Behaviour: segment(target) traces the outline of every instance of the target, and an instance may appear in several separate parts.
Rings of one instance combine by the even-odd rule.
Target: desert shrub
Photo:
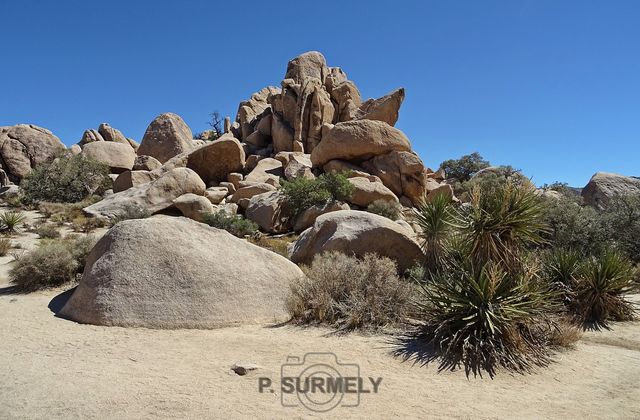
[[[343,174],[337,173],[326,173],[314,179],[310,179],[302,177],[297,177],[290,181],[282,181],[281,190],[287,199],[290,216],[294,218],[307,209],[315,205],[323,205],[332,200],[346,201],[350,197],[355,187],[349,182],[347,177]]]
[[[451,200],[444,194],[438,194],[429,202],[423,201],[414,211],[417,223],[420,228],[419,235],[426,258],[425,262],[429,270],[439,270],[443,265],[446,251],[445,249],[446,243],[451,235],[456,218]]]
[[[451,369],[463,366],[467,375],[472,372],[474,376],[486,371],[492,378],[499,366],[515,372],[526,372],[535,366],[544,366],[550,362],[550,336],[555,326],[550,314],[556,311],[554,295],[530,277],[505,271],[497,264],[489,263],[477,270],[470,264],[441,271],[433,275],[430,281],[421,286],[421,292],[416,302],[416,312],[423,323],[416,332],[417,337],[429,347],[435,350],[434,354],[440,359],[440,369]]]
[[[564,317],[560,317],[554,324],[554,328],[551,329],[549,339],[549,345],[556,348],[570,348],[574,347],[575,343],[580,340],[583,334],[583,329]]]
[[[529,179],[524,176],[520,170],[516,169],[509,165],[487,168],[479,173],[475,174],[470,180],[453,184],[454,193],[463,201],[469,201],[473,190],[477,187],[486,192],[501,189],[507,182],[519,186],[533,186]]]
[[[55,225],[48,223],[44,223],[35,228],[35,232],[40,238],[51,239],[60,237],[60,233],[58,229]]]
[[[86,158],[81,155],[70,156],[66,154],[62,154],[50,163],[38,165],[22,180],[21,187],[25,201],[33,203],[42,201],[75,203],[89,196],[95,194],[99,195],[109,188],[110,180],[108,176],[110,167],[100,162]]]
[[[12,246],[12,241],[8,238],[0,238],[0,256],[6,256],[9,252]]]
[[[73,222],[74,219],[84,217],[83,208],[88,206],[100,200],[99,196],[89,196],[81,201],[73,203],[41,202],[39,202],[37,208],[40,213],[51,222],[60,225]]]
[[[7,211],[0,214],[0,229],[6,232],[13,233],[19,225],[23,224],[26,218],[23,212],[15,211]]]
[[[251,242],[259,246],[274,252],[287,258],[288,258],[288,248],[291,243],[297,239],[296,235],[276,237],[270,237],[263,235],[261,235],[256,238],[251,237]]]
[[[216,212],[203,215],[203,221],[210,226],[221,229],[223,229],[236,236],[242,238],[246,236],[255,234],[258,230],[258,225],[252,221],[237,215],[229,215],[223,210],[221,210]]]
[[[611,199],[606,209],[599,213],[600,219],[601,229],[609,235],[608,242],[613,243],[617,249],[629,258],[636,264],[640,264],[640,194],[633,195],[618,196]]]
[[[363,329],[377,329],[399,325],[405,316],[412,290],[410,285],[398,278],[397,269],[392,260],[369,253],[361,260],[336,252],[318,254],[310,266],[302,266],[306,277],[293,284],[286,304],[293,321],[302,324],[326,324],[342,330]]]
[[[628,260],[615,251],[606,251],[600,256],[590,258],[584,265],[577,276],[575,288],[575,312],[578,320],[588,326],[596,328],[609,328],[610,321],[626,321],[634,319],[636,310],[634,304],[625,296],[634,290],[634,268]]]
[[[469,155],[465,155],[458,159],[446,160],[440,164],[440,169],[444,170],[445,174],[448,179],[452,178],[459,182],[469,181],[473,175],[482,169],[489,167],[490,163],[482,158],[482,157],[477,151]]]
[[[109,225],[113,226],[118,223],[125,220],[139,219],[143,219],[151,216],[151,213],[147,210],[138,205],[134,204],[125,204],[117,213],[109,219]]]
[[[89,233],[98,228],[106,226],[107,222],[103,219],[95,217],[87,217],[82,215],[72,220],[71,227],[75,233],[76,232]]]
[[[379,199],[371,203],[367,208],[368,212],[380,215],[394,221],[399,219],[401,215],[402,211],[402,207],[398,202]]]
[[[19,255],[9,273],[9,278],[18,290],[27,292],[59,286],[77,279],[78,274],[82,272],[87,257],[95,242],[94,238],[86,236],[61,239],[52,239],[43,241],[36,249]]]

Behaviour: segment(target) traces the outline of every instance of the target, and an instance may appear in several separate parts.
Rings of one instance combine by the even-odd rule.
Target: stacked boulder
[[[628,176],[604,172],[596,172],[592,177],[586,186],[582,189],[581,194],[585,203],[599,209],[605,209],[616,196],[640,195],[640,177]]]

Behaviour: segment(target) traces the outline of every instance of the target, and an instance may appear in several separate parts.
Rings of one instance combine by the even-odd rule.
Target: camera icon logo
[[[281,387],[282,405],[286,407],[295,407],[301,405],[312,411],[319,412],[326,412],[338,406],[351,407],[359,406],[360,400],[360,392],[362,388],[362,382],[359,365],[352,363],[341,363],[333,352],[306,353],[300,361],[299,357],[291,356],[287,357],[287,362],[281,366]]]

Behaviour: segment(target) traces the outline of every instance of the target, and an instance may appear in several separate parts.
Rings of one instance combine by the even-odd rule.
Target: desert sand
[[[378,394],[363,394],[357,407],[336,407],[327,415],[354,418],[421,417],[426,418],[640,418],[640,323],[617,324],[613,331],[586,333],[575,349],[558,354],[555,363],[530,375],[514,375],[500,371],[495,379],[467,379],[462,371],[437,373],[436,366],[418,366],[392,356],[388,337],[353,334],[337,336],[322,328],[252,326],[211,330],[155,330],[83,325],[57,317],[48,306],[56,308],[64,297],[59,296],[65,289],[27,294],[0,294],[0,361],[0,418],[277,418],[322,416],[303,407],[282,407],[280,393],[258,393],[258,377],[279,378],[281,366],[289,355],[302,356],[307,352],[334,352],[342,362],[359,364],[361,376],[383,377]],[[240,377],[229,369],[235,362],[252,362],[262,368]]]

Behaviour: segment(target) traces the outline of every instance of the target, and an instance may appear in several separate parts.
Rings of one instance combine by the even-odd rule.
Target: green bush
[[[419,236],[422,242],[422,247],[426,257],[426,265],[431,271],[436,271],[443,267],[446,250],[445,247],[452,233],[456,218],[452,203],[448,196],[444,194],[438,194],[429,202],[423,201],[414,211],[417,223],[420,228],[419,232]]]
[[[601,256],[591,258],[585,263],[577,277],[575,289],[576,296],[575,301],[575,309],[578,320],[586,325],[598,328],[609,328],[610,321],[628,321],[634,319],[636,310],[634,304],[625,297],[634,289],[634,270],[630,262],[618,253],[613,251],[606,251]]]
[[[93,238],[87,236],[78,238],[44,240],[36,249],[21,255],[16,261],[9,273],[9,278],[18,290],[28,292],[58,286],[76,280],[78,274],[82,272],[88,255],[95,243]]]
[[[371,203],[367,208],[368,212],[380,215],[389,219],[395,221],[399,219],[402,213],[402,207],[398,202],[379,199]]]
[[[398,278],[396,265],[389,258],[368,254],[361,260],[336,252],[322,254],[316,257],[311,265],[302,267],[306,277],[293,284],[286,304],[293,321],[302,324],[325,324],[344,330],[360,329],[371,330],[396,326],[405,318],[412,290],[410,285]]]
[[[74,203],[80,201],[93,194],[101,195],[106,189],[110,188],[109,167],[101,162],[86,158],[81,155],[70,156],[66,154],[62,154],[50,163],[39,165],[34,168],[29,175],[22,180],[21,187],[25,203],[31,203],[45,201]]]
[[[469,155],[465,155],[458,159],[446,160],[440,164],[440,169],[444,170],[447,179],[454,179],[459,182],[469,181],[473,175],[482,169],[489,167],[490,163],[482,158],[482,157],[477,151]]]
[[[210,226],[221,229],[223,229],[236,236],[241,238],[252,235],[258,232],[258,225],[252,221],[236,215],[228,215],[223,209],[214,213],[208,213],[203,216],[203,221]]]
[[[351,197],[354,187],[348,180],[344,174],[336,173],[326,173],[314,179],[310,179],[302,177],[295,178],[290,181],[282,181],[281,190],[287,199],[290,216],[294,218],[310,207],[317,205],[323,205],[332,200],[345,201]]]

